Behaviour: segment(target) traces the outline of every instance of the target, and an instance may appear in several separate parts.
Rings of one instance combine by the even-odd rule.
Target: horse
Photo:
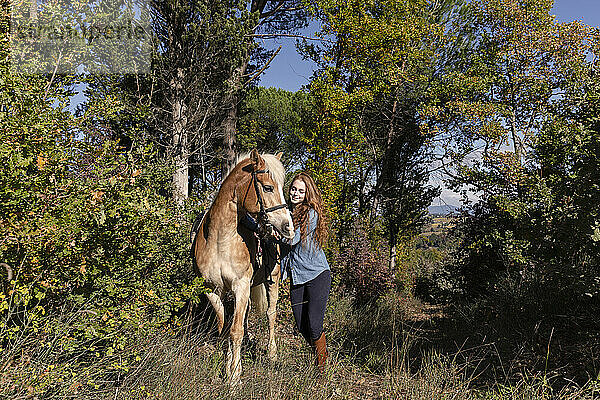
[[[281,153],[275,155],[265,154],[261,155],[254,149],[248,157],[238,162],[225,178],[211,206],[202,218],[196,233],[192,250],[196,273],[203,278],[206,286],[213,291],[206,295],[216,313],[219,336],[222,334],[225,318],[223,299],[227,293],[232,292],[235,301],[233,319],[229,333],[225,376],[232,385],[240,383],[241,371],[241,345],[244,334],[245,318],[251,301],[261,313],[266,311],[269,331],[268,354],[270,359],[275,360],[277,356],[274,328],[281,270],[279,265],[275,265],[270,274],[270,279],[264,279],[269,275],[263,270],[264,264],[257,273],[253,267],[258,249],[254,234],[242,224],[247,213],[256,217],[262,227],[269,224],[284,237],[289,238],[294,237],[294,228],[291,216],[284,199],[283,190],[285,171],[280,159]]]

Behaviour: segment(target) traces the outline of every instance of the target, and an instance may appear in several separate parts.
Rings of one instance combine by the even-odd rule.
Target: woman
[[[312,178],[306,173],[302,172],[294,176],[289,190],[290,204],[294,226],[296,229],[295,236],[292,240],[281,239],[282,247],[282,255],[281,264],[283,271],[283,279],[291,276],[291,285],[290,294],[293,313],[298,330],[313,348],[316,354],[316,363],[322,373],[328,356],[323,328],[324,316],[331,286],[331,272],[323,250],[326,241],[327,231],[321,195]]]

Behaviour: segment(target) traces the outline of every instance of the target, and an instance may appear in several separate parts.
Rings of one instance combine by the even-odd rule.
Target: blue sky
[[[271,87],[276,87],[292,91],[296,91],[303,85],[307,84],[313,71],[313,62],[304,60],[298,55],[295,45],[295,39],[286,39],[279,39],[265,40],[265,45],[271,48],[277,48],[280,44],[283,48],[278,55],[273,61],[268,69],[263,75],[260,82],[260,86]],[[556,0],[553,12],[559,22],[566,22],[576,20],[580,20],[589,25],[596,26],[600,26],[600,0]]]
[[[600,26],[600,1],[596,0],[556,0],[553,10],[559,22],[566,22],[576,20],[583,20],[584,23],[594,26]]]

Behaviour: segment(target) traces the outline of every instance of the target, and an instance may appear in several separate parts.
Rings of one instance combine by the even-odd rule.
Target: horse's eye
[[[271,185],[263,185],[263,190],[266,192],[270,192],[270,193],[274,191],[274,187]]]

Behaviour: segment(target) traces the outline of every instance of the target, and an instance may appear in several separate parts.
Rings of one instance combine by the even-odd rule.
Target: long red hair
[[[313,179],[307,172],[300,172],[293,177],[291,185],[296,181],[302,181],[306,186],[305,197],[303,202],[295,206],[292,213],[293,223],[295,227],[300,227],[301,242],[304,244],[308,235],[309,217],[309,211],[311,208],[317,213],[317,224],[313,238],[318,245],[322,248],[326,245],[328,233],[327,228],[327,224],[322,197],[320,192]]]

